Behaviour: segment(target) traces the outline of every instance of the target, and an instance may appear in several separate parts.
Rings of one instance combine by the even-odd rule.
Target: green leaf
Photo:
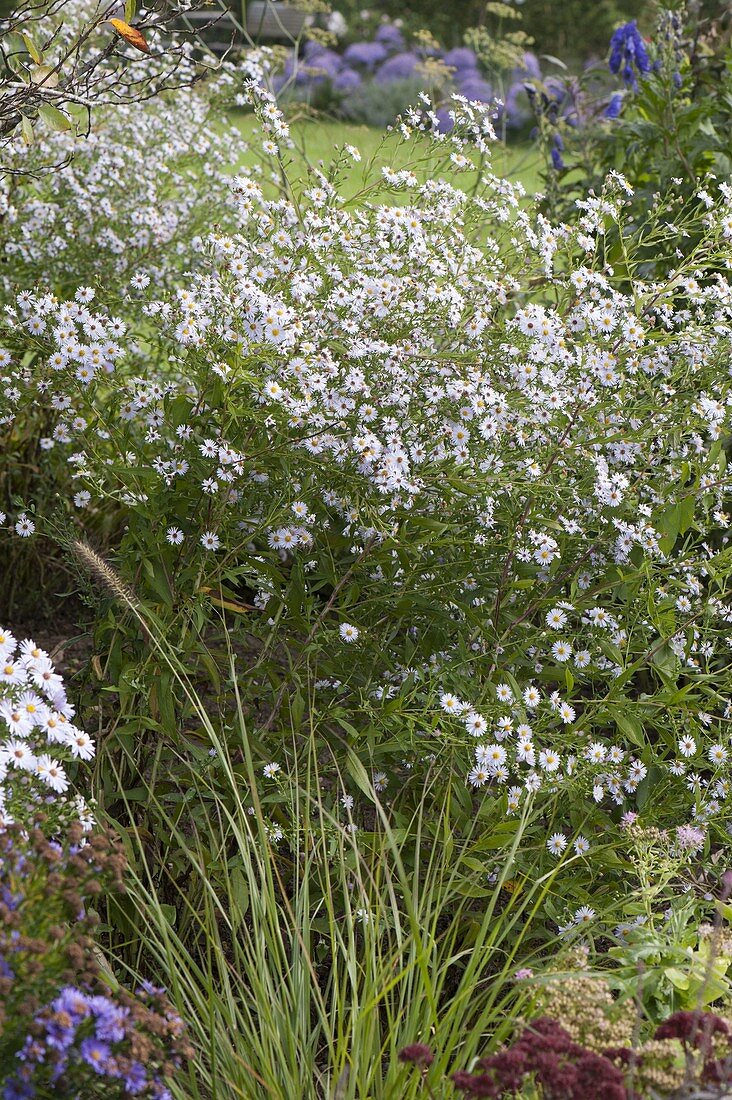
[[[687,531],[693,522],[696,502],[694,495],[690,495],[680,502],[678,507],[679,515],[679,533],[683,534]]]
[[[27,48],[34,62],[39,65],[43,63],[43,56],[33,42],[32,38],[24,30],[21,34]]]
[[[160,904],[160,910],[169,925],[173,926],[176,924],[177,914],[175,907],[169,904]]]
[[[630,742],[639,748],[643,748],[645,744],[642,725],[638,719],[631,715],[620,713],[616,713],[613,717],[618,728]]]
[[[72,122],[61,110],[50,104],[43,104],[38,107],[39,116],[45,120],[55,131],[61,132],[70,130],[72,127]]]
[[[32,121],[24,115],[21,120],[21,130],[23,139],[27,145],[33,144],[34,136]]]
[[[131,23],[136,12],[137,7],[136,0],[126,0],[125,7],[124,22]]]
[[[363,765],[354,752],[349,749],[346,765],[347,770],[360,790],[372,801],[374,794],[372,784]]]
[[[650,767],[648,773],[638,786],[636,794],[636,802],[639,810],[643,810],[646,806],[650,797],[652,791],[663,777],[664,773],[661,769],[654,765]]]
[[[677,990],[686,990],[689,986],[689,977],[677,968],[669,967],[663,971],[666,977]]]

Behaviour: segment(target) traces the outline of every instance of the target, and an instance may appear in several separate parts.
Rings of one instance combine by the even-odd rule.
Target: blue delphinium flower
[[[619,117],[622,108],[623,96],[623,92],[617,92],[611,97],[603,113],[603,117],[610,119],[614,119]]]
[[[551,158],[553,166],[556,170],[560,170],[564,169],[565,165],[561,154],[564,148],[563,140],[559,132],[555,131],[552,137]]]
[[[618,28],[611,37],[609,64],[610,71],[615,74],[622,73],[623,79],[635,91],[638,87],[637,74],[643,75],[651,70],[651,64],[642,38],[637,28],[636,20],[632,20]]]

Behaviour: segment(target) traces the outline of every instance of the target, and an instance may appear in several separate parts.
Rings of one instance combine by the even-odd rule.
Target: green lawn
[[[297,148],[292,154],[294,178],[299,175],[306,162],[314,165],[331,163],[334,150],[348,144],[359,149],[363,158],[356,171],[352,171],[341,191],[350,198],[379,174],[383,165],[398,169],[407,163],[407,151],[399,145],[399,136],[365,126],[326,120],[314,120],[309,118],[295,121],[291,125],[291,132]],[[537,148],[530,144],[508,146],[497,141],[492,158],[492,168],[497,175],[521,181],[530,194],[540,189],[540,162]],[[258,125],[252,115],[234,112],[226,120],[234,123],[247,141],[256,141]],[[440,171],[440,175],[453,180],[463,187],[470,186],[475,178],[474,173],[457,173],[448,162]],[[426,137],[423,142],[425,168],[435,162]],[[249,162],[249,155],[245,153],[233,166],[233,170]]]

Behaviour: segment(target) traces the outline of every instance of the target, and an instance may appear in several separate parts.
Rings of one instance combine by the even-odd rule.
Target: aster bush
[[[202,75],[201,66],[185,52],[178,61],[178,78],[190,85],[184,95],[169,92],[131,103],[113,98],[115,60],[101,85],[88,98],[88,114],[76,127],[60,130],[42,116],[34,123],[33,142],[27,143],[19,130],[5,145],[0,183],[0,298],[4,307],[19,293],[40,285],[62,299],[82,289],[82,296],[104,285],[113,324],[108,330],[107,351],[114,354],[114,343],[128,328],[124,292],[129,280],[171,287],[198,264],[202,241],[213,223],[233,224],[227,170],[247,148],[236,128],[219,122],[233,82],[232,67],[222,63],[216,72]],[[30,479],[35,478],[36,503],[48,512],[63,492],[50,448],[48,420],[40,409],[38,419],[4,435],[4,456],[0,466],[0,495],[5,505],[28,494]],[[38,613],[43,604],[33,578],[41,574],[57,591],[68,587],[68,572],[47,541],[33,555],[10,554],[0,585],[0,604],[7,614]],[[64,22],[54,41],[60,50],[95,13],[86,0],[63,4]],[[139,55],[148,78],[156,78],[165,60]],[[122,519],[108,511],[96,534],[104,540]],[[57,13],[51,13],[42,27],[50,37]],[[11,392],[0,405],[0,419],[4,424]]]
[[[184,96],[169,95],[142,105],[123,104],[105,109],[91,131],[83,136],[38,125],[33,144],[27,145],[19,136],[4,153],[4,174],[0,181],[0,273],[5,301],[16,291],[41,284],[64,298],[88,283],[119,289],[142,267],[158,285],[169,284],[196,263],[198,242],[210,229],[212,210],[225,221],[229,188],[226,171],[244,147],[238,129],[218,124],[231,74],[224,71]]]
[[[647,283],[633,243],[664,239],[666,210],[657,204],[641,232],[624,227],[624,205],[633,196],[623,177],[609,176],[604,193],[581,201],[576,224],[553,225],[521,208],[521,190],[484,171],[480,188],[470,194],[419,172],[384,170],[381,187],[367,186],[358,206],[339,200],[338,181],[358,153],[347,149],[296,198],[287,178],[287,126],[267,93],[251,84],[283,191],[270,199],[250,174],[235,179],[241,231],[209,238],[209,265],[168,299],[140,291],[141,340],[110,340],[115,319],[84,290],[65,303],[41,292],[20,294],[6,324],[11,431],[43,407],[55,423],[48,438],[71,470],[79,528],[101,508],[124,507],[128,525],[119,546],[123,575],[146,605],[174,628],[182,651],[210,670],[210,609],[236,616],[252,658],[242,684],[263,756],[287,771],[292,761],[277,731],[303,725],[306,703],[336,757],[345,741],[384,789],[409,799],[409,775],[434,757],[468,817],[478,810],[491,823],[539,799],[545,822],[534,838],[549,860],[572,860],[574,885],[591,880],[593,859],[613,867],[602,840],[624,809],[652,814],[657,825],[700,829],[694,854],[723,839],[728,776],[726,669],[727,573],[724,430],[729,398],[728,349],[731,192],[702,206],[693,256],[667,258]],[[181,730],[174,683],[113,616],[99,631],[125,705],[140,710],[132,684],[154,696],[152,722],[176,742]],[[455,133],[435,140],[435,158],[472,170],[471,148],[489,154],[492,125],[478,109],[457,100]],[[404,142],[436,125],[426,106],[401,124]],[[612,226],[626,250],[617,271],[603,259],[602,241]],[[121,672],[138,644],[137,666]],[[151,343],[161,368],[151,373]]]
[[[28,145],[35,140],[35,124],[40,120],[57,130],[82,131],[84,115],[90,121],[92,110],[102,104],[139,103],[165,90],[189,87],[195,78],[186,69],[192,46],[169,32],[178,14],[178,5],[160,6],[139,9],[133,0],[121,11],[113,4],[100,4],[92,0],[64,0],[48,4],[19,3],[0,7],[0,143],[4,148],[17,132]]]

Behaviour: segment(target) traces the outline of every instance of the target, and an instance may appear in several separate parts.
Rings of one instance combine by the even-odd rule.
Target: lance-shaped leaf
[[[139,30],[133,27],[128,23],[120,19],[114,18],[109,21],[119,35],[131,45],[143,52],[149,52],[149,47],[147,42]]]

